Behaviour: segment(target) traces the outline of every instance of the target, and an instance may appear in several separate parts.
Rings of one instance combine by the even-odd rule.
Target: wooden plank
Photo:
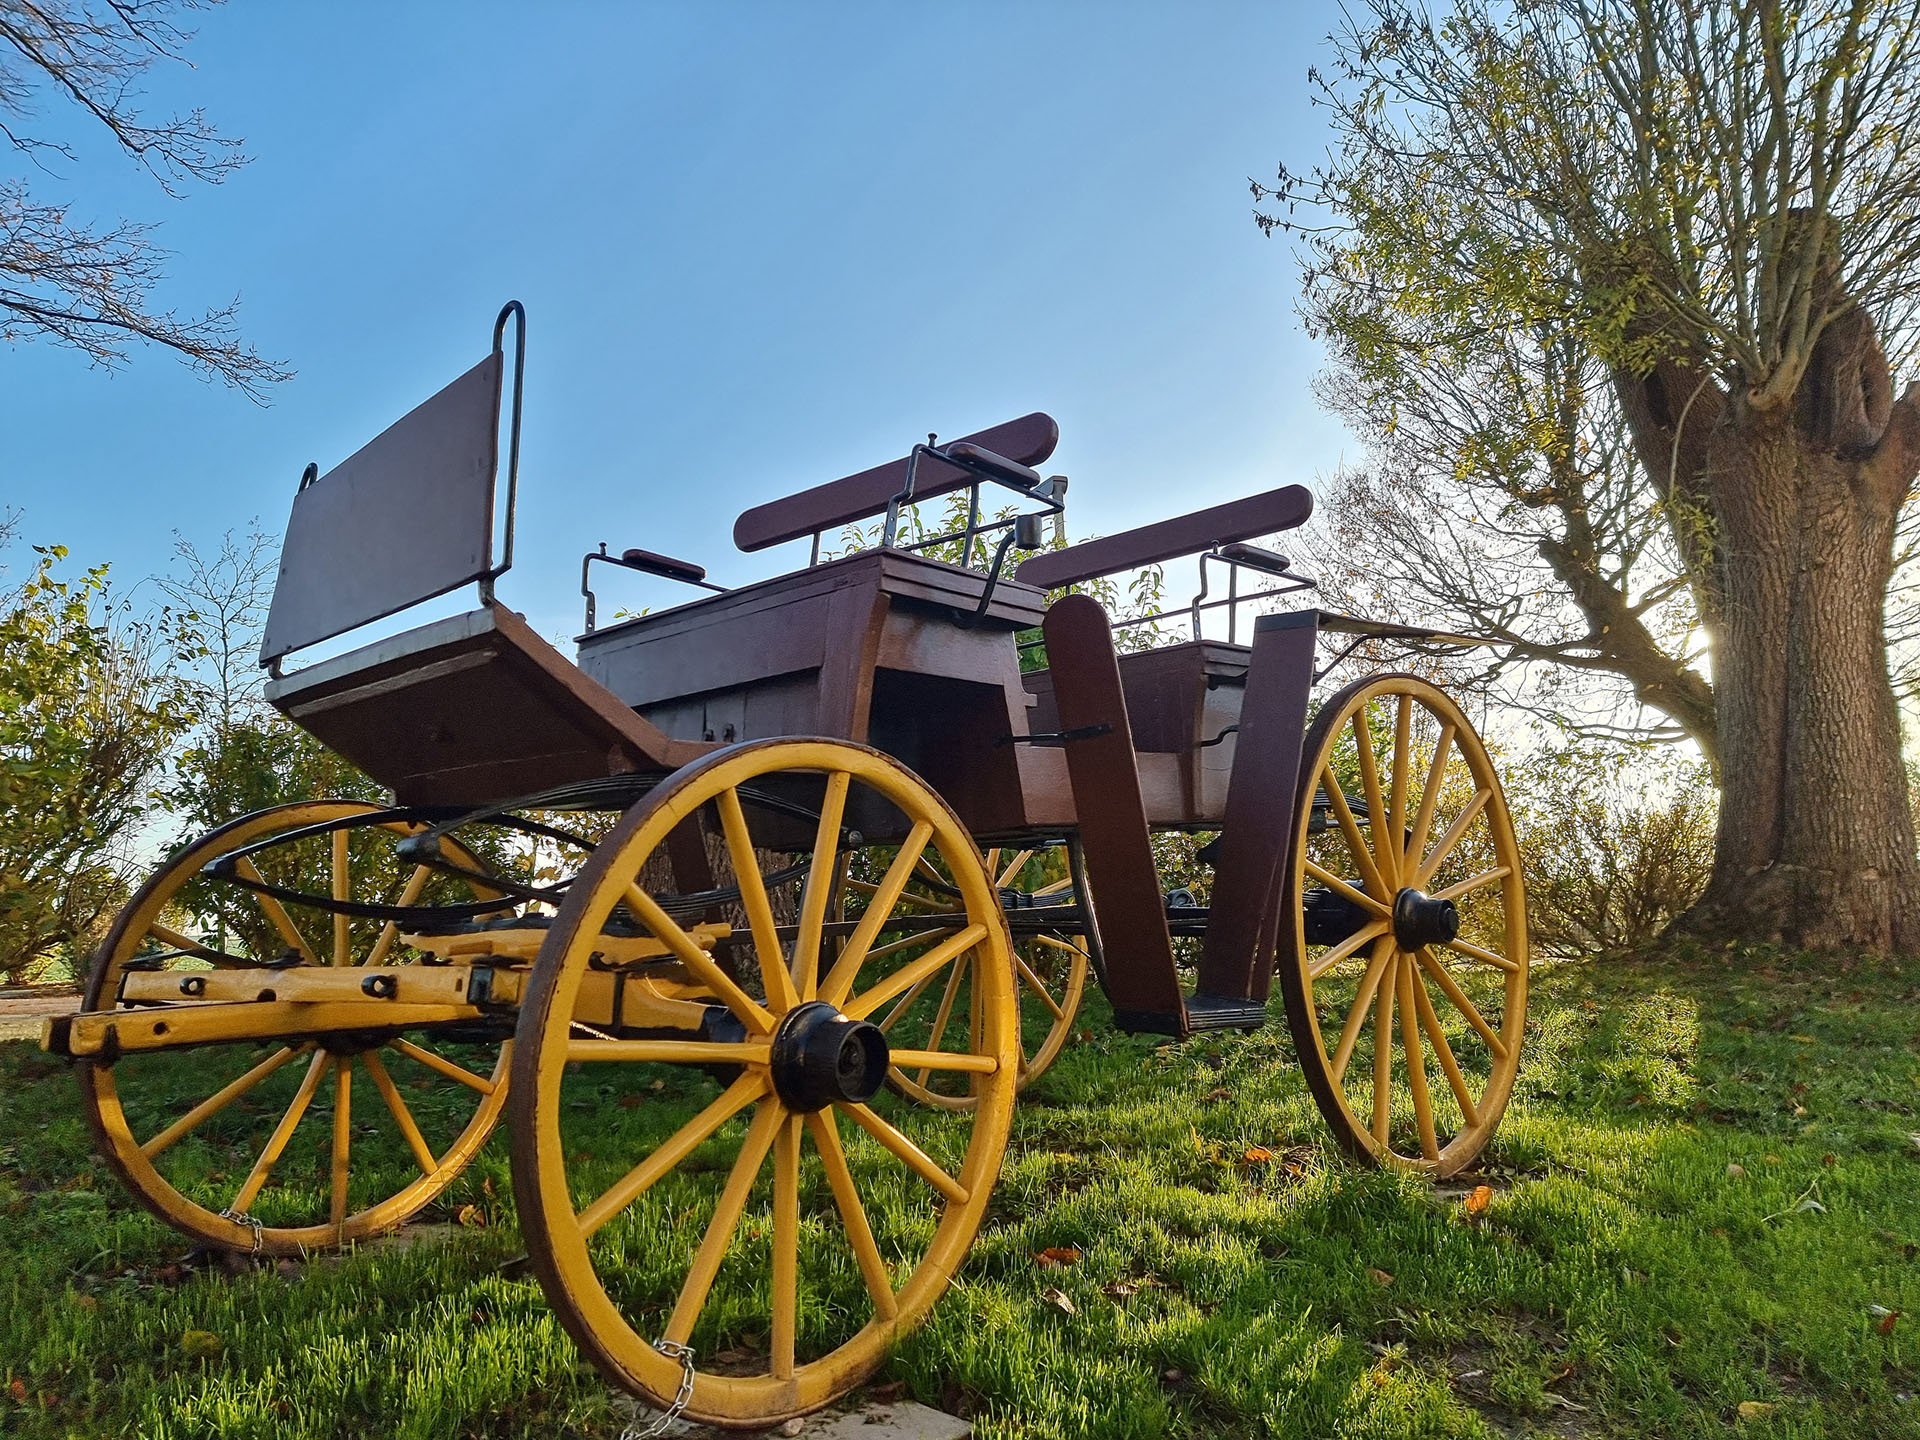
[[[1196,553],[1218,545],[1265,535],[1302,525],[1312,514],[1313,496],[1304,486],[1292,485],[1033,557],[1015,571],[1019,582],[1047,590]]]
[[[1184,1035],[1186,1020],[1117,661],[1106,611],[1090,597],[1073,595],[1054,603],[1043,623],[1060,722],[1068,731],[1108,725],[1107,732],[1067,744],[1066,761],[1084,848],[1096,920],[1106,955],[1110,998],[1121,1028]]]
[[[757,506],[740,514],[733,529],[736,546],[747,553],[881,514],[906,483],[908,462],[903,458]],[[1045,413],[1035,413],[960,438],[964,441],[1026,466],[1040,465],[1052,455],[1059,438],[1057,423]],[[957,467],[923,456],[916,472],[916,499],[927,500],[959,490],[974,482],[974,476]]]
[[[1265,1001],[1273,969],[1273,940],[1280,910],[1299,902],[1296,896],[1278,893],[1295,819],[1301,748],[1313,675],[1316,613],[1308,611],[1259,617],[1256,624],[1222,834],[1212,893],[1212,906],[1198,982],[1201,994]]]

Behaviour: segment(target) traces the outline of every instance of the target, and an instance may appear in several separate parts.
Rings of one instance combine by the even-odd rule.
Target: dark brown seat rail
[[[735,545],[743,552],[752,552],[881,514],[905,486],[908,462],[903,458],[751,508],[739,515],[734,528]],[[1028,468],[1046,462],[1058,445],[1059,429],[1053,418],[1039,411],[964,437],[957,441]],[[934,498],[977,484],[977,475],[924,455],[915,475],[916,501]]]
[[[1025,561],[1015,574],[1019,582],[1043,589],[1051,589],[1200,552],[1217,546],[1300,526],[1312,515],[1313,496],[1304,486],[1290,485],[1038,556]]]

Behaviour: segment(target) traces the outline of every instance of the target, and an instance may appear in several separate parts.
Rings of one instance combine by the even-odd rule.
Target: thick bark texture
[[[1920,949],[1920,874],[1883,627],[1898,511],[1920,467],[1920,386],[1893,402],[1886,363],[1867,317],[1856,310],[1840,317],[1821,335],[1792,407],[1755,408],[1744,386],[1714,386],[1711,434],[1683,437],[1682,468],[1697,456],[1696,487],[1709,498],[1713,522],[1715,689],[1721,764],[1722,801],[1713,877],[1706,894],[1678,928],[1704,936],[1820,947],[1860,946],[1879,951]],[[1656,447],[1640,446],[1649,468],[1671,466],[1678,419],[1652,404],[1639,417],[1671,425],[1644,424]]]

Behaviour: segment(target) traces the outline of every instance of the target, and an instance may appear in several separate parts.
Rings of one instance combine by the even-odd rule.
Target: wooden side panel
[[[1213,890],[1211,913],[1198,980],[1202,994],[1265,1002],[1269,990],[1274,960],[1272,945],[1279,908],[1295,899],[1277,894],[1292,831],[1307,704],[1312,681],[1316,625],[1313,611],[1259,617],[1256,625]]]
[[[1052,605],[1044,624],[1058,713],[1065,730],[1107,725],[1107,733],[1068,744],[1065,755],[1084,846],[1097,923],[1106,953],[1111,998],[1121,1028],[1184,1035],[1187,1026],[1124,697],[1107,615],[1095,600],[1071,594]]]

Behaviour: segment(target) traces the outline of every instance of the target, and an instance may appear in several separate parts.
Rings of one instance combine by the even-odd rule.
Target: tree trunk
[[[1883,626],[1897,514],[1920,462],[1920,402],[1913,391],[1891,406],[1863,375],[1856,336],[1839,327],[1810,367],[1795,409],[1755,410],[1739,386],[1725,397],[1706,456],[1715,520],[1716,560],[1723,603],[1713,665],[1723,786],[1714,870],[1707,892],[1677,928],[1711,938],[1777,942],[1808,947],[1859,946],[1878,951],[1920,949],[1920,873]],[[1886,370],[1868,331],[1869,357]]]

